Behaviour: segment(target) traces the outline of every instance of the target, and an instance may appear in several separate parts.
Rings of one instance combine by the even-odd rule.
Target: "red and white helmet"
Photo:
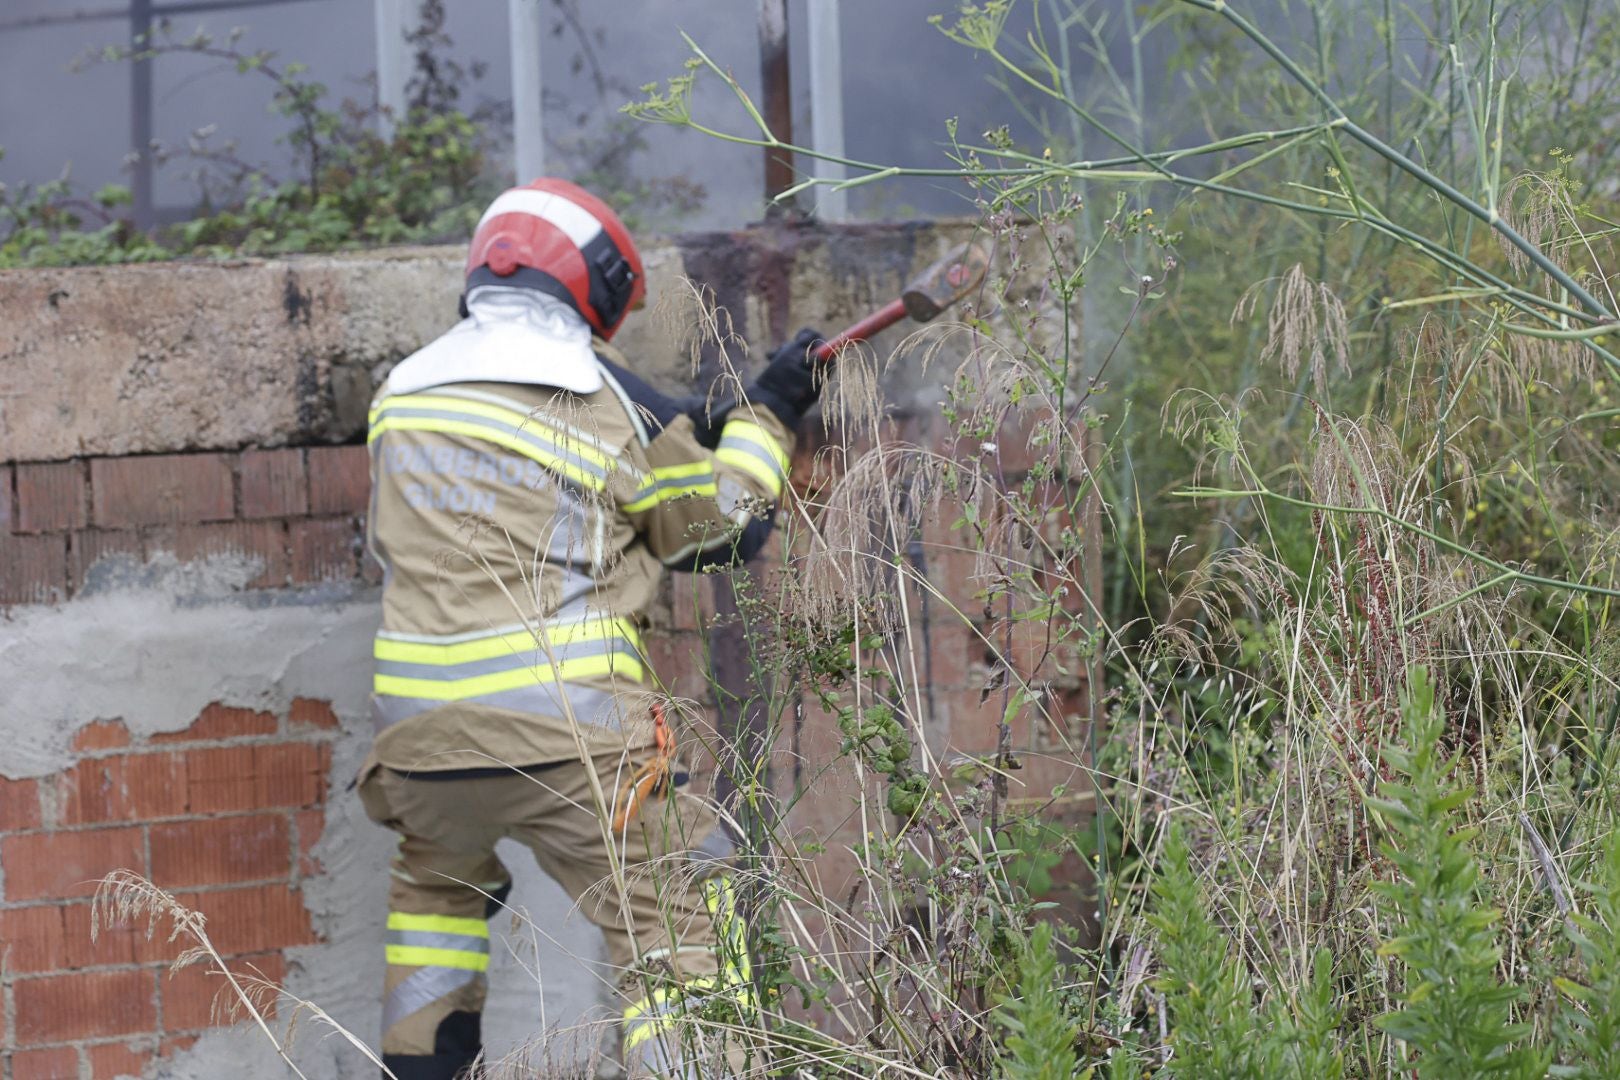
[[[630,309],[640,306],[646,294],[642,260],[626,227],[607,204],[571,182],[547,177],[502,193],[483,214],[471,242],[467,264],[467,289],[492,283],[537,288],[571,305],[603,339],[610,339]]]

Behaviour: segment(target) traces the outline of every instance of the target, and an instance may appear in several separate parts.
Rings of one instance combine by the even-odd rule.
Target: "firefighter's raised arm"
[[[649,439],[629,452],[641,475],[636,483],[621,485],[618,505],[658,559],[671,569],[690,570],[745,561],[763,546],[786,487],[794,441],[793,429],[818,396],[819,388],[809,353],[822,337],[808,328],[773,353],[765,370],[747,389],[746,400],[701,425],[673,404],[610,364],[609,373],[619,377],[632,401],[650,415]]]

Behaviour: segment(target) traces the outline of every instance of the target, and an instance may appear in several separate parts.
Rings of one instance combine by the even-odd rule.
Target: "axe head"
[[[901,295],[908,317],[919,322],[927,322],[977,288],[985,279],[989,265],[989,254],[977,244],[967,243],[953,248],[907,285]]]

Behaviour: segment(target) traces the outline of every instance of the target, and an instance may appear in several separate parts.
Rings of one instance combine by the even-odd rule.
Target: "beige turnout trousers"
[[[744,936],[726,873],[730,844],[709,803],[678,784],[670,797],[650,800],[613,841],[625,889],[617,887],[585,766],[562,762],[523,770],[491,770],[475,774],[404,773],[374,764],[362,775],[359,794],[370,818],[400,834],[389,895],[383,1053],[424,1077],[463,1076],[479,1045],[489,957],[489,920],[500,915],[512,878],[492,850],[499,839],[511,838],[530,848],[540,867],[560,884],[604,934],[613,972],[603,974],[621,996],[625,1063],[631,1074],[693,1078],[726,1073],[705,1067],[704,1057],[724,1055],[715,1037],[696,1038],[696,1011],[726,1027],[726,1002],[745,1007],[752,994]],[[626,755],[602,755],[592,763],[609,803],[640,762]]]

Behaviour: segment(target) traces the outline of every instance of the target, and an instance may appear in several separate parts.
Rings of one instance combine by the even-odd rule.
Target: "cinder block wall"
[[[196,966],[171,974],[167,966],[190,942],[167,940],[167,924],[106,927],[92,940],[90,898],[100,877],[118,868],[138,871],[207,917],[207,929],[230,968],[314,1001],[364,1038],[376,1039],[388,834],[366,822],[347,787],[367,744],[370,637],[376,620],[377,572],[362,549],[369,480],[362,432],[368,396],[392,363],[453,323],[460,250],[404,249],[339,257],[0,273],[0,838],[0,1079],[280,1075],[283,1068],[261,1037],[216,1008],[220,981]],[[949,225],[757,230],[683,237],[647,246],[654,311],[635,318],[618,342],[655,381],[678,390],[693,377],[671,300],[686,294],[683,277],[706,283],[756,349],[811,323],[833,331],[895,295],[907,277],[972,230]],[[497,945],[486,1034],[498,1053],[539,1029],[605,1014],[596,935],[521,852],[503,852],[518,880],[516,900],[542,932],[514,925]],[[985,650],[969,628],[941,620],[930,641],[938,707],[925,722],[938,755],[993,750],[999,703],[980,704]],[[852,828],[848,798],[856,781],[839,759],[837,729],[813,707],[798,712],[776,763],[783,792],[817,779],[789,825],[825,840]],[[677,693],[707,699],[721,589],[689,577],[667,588],[650,643],[655,665]],[[371,1076],[374,1070],[339,1041],[306,1030],[294,1054],[311,1077]],[[936,582],[971,609],[970,563],[946,528],[929,533]],[[889,400],[918,417],[933,413],[939,395],[913,372],[890,378]],[[1073,774],[1036,760],[1031,793]],[[900,434],[924,443],[949,437],[937,426],[914,424]],[[1040,749],[1040,732],[1018,732],[1019,749]],[[801,480],[814,470],[807,444],[794,471]]]

